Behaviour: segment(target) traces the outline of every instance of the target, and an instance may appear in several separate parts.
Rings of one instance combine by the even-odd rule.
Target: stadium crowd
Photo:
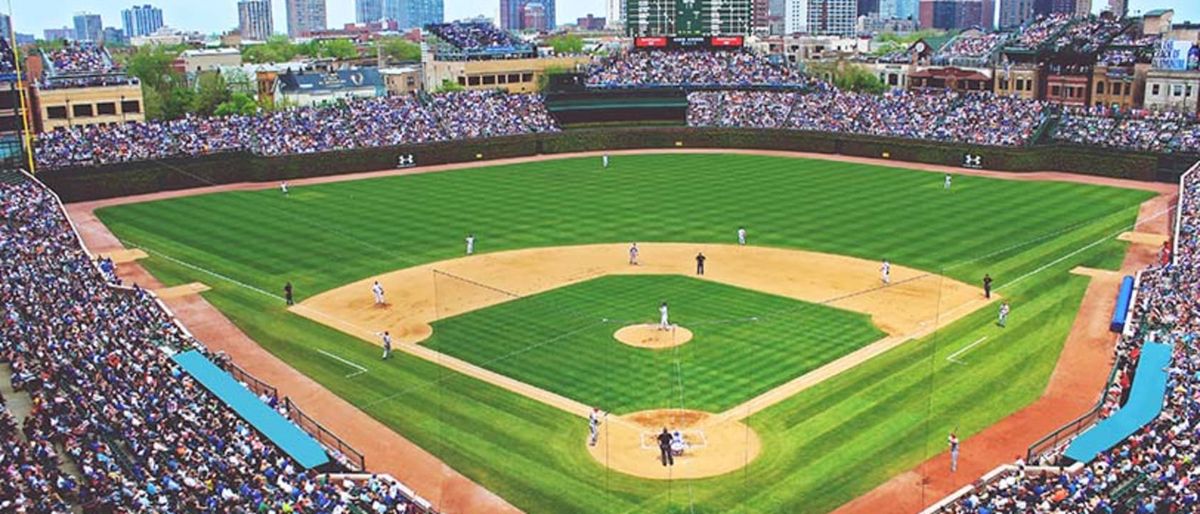
[[[1200,133],[1200,121],[1193,116],[1169,112],[1155,112],[1139,111],[1125,115],[1113,112],[1103,107],[1091,107],[1063,111],[1052,136],[1056,140],[1079,144],[1139,151],[1164,152],[1200,152],[1200,142],[1195,135]]]
[[[1044,106],[1041,102],[997,96],[985,93],[927,93],[896,91],[881,95],[841,91],[829,86],[822,86],[821,91],[810,93],[780,92],[696,92],[689,94],[688,125],[695,127],[752,127],[834,132],[940,141],[965,142],[986,145],[1015,146],[1027,144],[1043,121]]]
[[[85,252],[53,195],[35,183],[7,173],[0,187],[0,265],[3,320],[0,329],[0,359],[11,364],[13,388],[30,394],[33,406],[18,435],[13,434],[15,420],[6,413],[0,415],[0,438],[15,442],[0,449],[0,468],[11,479],[0,485],[0,509],[9,512],[72,512],[62,506],[70,502],[86,512],[351,512],[352,507],[379,513],[408,511],[410,502],[395,485],[376,478],[364,484],[334,480],[303,469],[191,378],[168,357],[174,351],[200,347],[144,289],[116,289]],[[79,483],[60,469],[56,446],[74,463],[80,476]]]
[[[941,510],[957,514],[1060,513],[1082,514],[1124,512],[1143,514],[1198,512],[1200,503],[1200,409],[1200,354],[1197,337],[1200,332],[1200,316],[1195,316],[1200,289],[1200,177],[1189,176],[1182,185],[1179,236],[1175,258],[1151,267],[1143,273],[1131,319],[1132,326],[1118,341],[1116,349],[1117,381],[1106,395],[1104,410],[1110,413],[1116,406],[1115,398],[1126,394],[1144,341],[1173,345],[1172,361],[1167,369],[1167,387],[1162,410],[1157,418],[1114,447],[1103,452],[1075,474],[1027,473],[1022,465]],[[1051,462],[1058,457],[1053,452],[1043,459]]]
[[[112,71],[112,63],[106,52],[102,47],[87,43],[66,42],[62,48],[45,50],[43,54],[50,64],[54,74],[72,74],[105,73]]]
[[[1122,23],[1118,20],[1096,17],[1092,16],[1075,22],[1058,37],[1054,44],[1056,51],[1061,51],[1067,48],[1073,48],[1076,53],[1091,54],[1096,52],[1122,31]]]
[[[84,164],[105,164],[188,156],[197,156],[240,150],[271,156],[441,141],[558,130],[539,96],[506,94],[494,92],[457,92],[425,99],[414,96],[403,96],[353,100],[331,107],[301,108],[249,116],[208,117],[190,116],[178,120],[141,122],[116,125],[78,127],[41,134],[36,143],[36,157],[40,169],[55,169]]]
[[[14,61],[12,48],[5,37],[0,37],[0,73],[12,73],[16,71],[15,61]]]
[[[1039,47],[1055,35],[1072,19],[1072,15],[1058,13],[1047,15],[1042,15],[1018,32],[1012,44],[1016,47],[1034,49]]]
[[[942,59],[970,58],[975,59],[989,56],[1008,39],[1009,34],[1000,32],[994,33],[969,32],[955,38],[938,51],[937,58]]]
[[[496,48],[513,47],[519,44],[507,31],[498,28],[490,23],[443,23],[426,26],[430,31],[438,37],[455,47],[464,50],[484,50],[490,48]]]
[[[674,52],[655,50],[621,53],[593,64],[588,73],[587,86],[605,88],[716,86],[736,87],[741,86],[801,86],[808,83],[808,79],[799,73],[773,63],[762,56],[749,51],[696,51]]]

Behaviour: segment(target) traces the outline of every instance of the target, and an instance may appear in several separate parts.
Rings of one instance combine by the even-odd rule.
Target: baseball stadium
[[[402,37],[404,26],[355,24],[253,43],[244,15],[239,44],[183,46],[133,42],[20,40],[15,13],[0,39],[0,265],[3,275],[0,351],[0,512],[521,513],[1200,513],[1199,317],[1200,196],[1200,30],[1162,11],[1038,12],[1001,29],[994,20],[886,38],[862,27],[846,41],[872,49],[810,48],[818,26],[778,36],[757,21],[757,0],[722,8],[650,1],[671,23],[646,21],[646,0],[628,0],[623,28],[536,27],[526,4],[522,28],[480,21],[424,23]],[[234,71],[195,60],[236,54],[248,89],[237,89]],[[406,44],[421,51],[412,63],[387,53]],[[154,55],[167,71],[144,74]],[[296,55],[262,59],[289,44]]]

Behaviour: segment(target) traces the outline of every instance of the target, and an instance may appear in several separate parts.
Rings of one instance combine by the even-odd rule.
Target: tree
[[[219,72],[206,72],[200,74],[197,81],[197,85],[192,112],[207,116],[213,114],[219,105],[230,99],[230,92],[224,79]]]
[[[536,87],[539,92],[545,91],[549,84],[552,76],[557,75],[565,74],[569,72],[568,68],[561,66],[549,66],[544,69],[542,74],[538,75]]]
[[[286,36],[277,35],[269,37],[267,41],[261,44],[248,46],[243,49],[243,59],[248,62],[253,63],[264,63],[285,62],[289,61],[301,52],[301,47],[291,43]]]
[[[584,44],[583,40],[580,36],[573,34],[559,34],[551,37],[547,39],[547,43],[552,47],[555,53],[561,55],[574,54],[578,54],[582,53]]]
[[[165,93],[169,88],[182,83],[182,75],[171,67],[180,53],[171,47],[152,45],[144,45],[127,58],[126,68],[128,73],[138,78],[143,85],[143,89],[148,88],[154,89],[161,93]]]
[[[359,55],[357,46],[350,39],[335,39],[321,42],[319,49],[319,57],[331,57],[338,60],[347,60],[357,58]]]
[[[239,115],[248,116],[256,114],[260,107],[251,95],[240,92],[234,92],[228,100],[218,105],[214,112],[215,115],[220,116]]]
[[[170,89],[169,93],[164,99],[162,111],[162,119],[177,119],[186,115],[193,107],[195,103],[196,94],[191,88],[184,86],[177,86]]]
[[[860,65],[848,65],[837,71],[834,80],[834,84],[839,88],[843,90],[878,94],[883,93],[887,89],[885,84],[876,75]]]
[[[142,89],[143,97],[143,103],[145,115],[148,119],[157,120],[164,118],[163,113],[165,107],[163,95],[157,90],[143,85]]]
[[[437,93],[460,92],[465,90],[465,87],[457,82],[449,79],[444,79],[435,91]]]
[[[382,54],[393,60],[400,61],[419,61],[421,58],[421,53],[420,46],[401,37],[391,37],[380,40],[377,44],[380,45]]]

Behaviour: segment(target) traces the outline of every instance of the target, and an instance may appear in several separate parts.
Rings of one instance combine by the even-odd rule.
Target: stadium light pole
[[[32,136],[30,126],[32,122],[32,115],[23,77],[22,67],[15,39],[15,28],[11,22],[13,13],[11,0],[7,0],[7,8],[10,21],[9,26],[9,34],[4,35],[11,42],[10,51],[14,60],[17,82],[17,90],[21,105],[23,130],[21,138],[25,151],[30,174],[36,174],[32,145]]]

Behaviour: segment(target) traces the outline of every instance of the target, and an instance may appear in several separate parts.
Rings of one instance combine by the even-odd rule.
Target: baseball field
[[[1128,245],[1113,236],[1130,230],[1149,192],[1073,183],[1006,180],[960,175],[946,191],[939,173],[843,162],[751,155],[663,154],[616,156],[605,170],[596,158],[574,158],[330,183],[202,195],[102,208],[96,214],[129,248],[142,248],[150,257],[139,262],[165,285],[205,283],[204,297],[265,349],[525,512],[827,512],[942,450],[949,430],[967,438],[1035,400],[1047,382],[1081,302],[1089,278],[1067,273],[1076,266],[1116,270]],[[696,452],[672,475],[638,441],[652,425],[685,424]],[[655,322],[665,300],[679,330],[618,340],[617,331]],[[608,413],[598,445],[589,449],[587,414],[595,406]],[[390,360],[382,360],[378,332],[395,333],[398,349]],[[377,279],[386,287],[389,306],[374,306],[369,286]],[[997,306],[1005,300],[1013,307],[1006,328],[995,325]],[[628,265],[627,247],[635,241],[643,248],[639,266]],[[979,283],[986,273],[994,278],[995,297],[985,300]],[[706,253],[708,273],[695,277],[693,255]],[[288,308],[281,295],[290,281],[300,304]],[[894,264],[889,284],[882,283],[879,266],[884,259]],[[467,233],[477,237],[476,256],[463,256]],[[740,226],[749,230],[749,246],[733,244]]]

